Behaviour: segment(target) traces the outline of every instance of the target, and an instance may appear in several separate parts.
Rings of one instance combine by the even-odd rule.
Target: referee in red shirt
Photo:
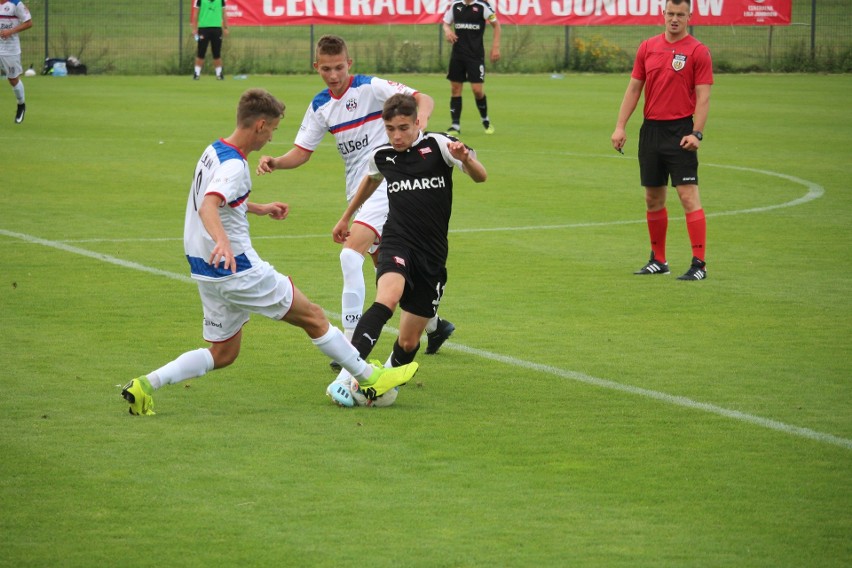
[[[710,90],[713,81],[711,57],[708,48],[688,33],[691,5],[690,0],[667,0],[664,14],[665,32],[642,42],[637,52],[633,70],[620,109],[611,141],[616,150],[621,151],[626,141],[626,125],[636,106],[644,88],[644,121],[640,131],[638,152],[641,183],[645,188],[648,226],[651,244],[651,254],[648,263],[634,274],[649,275],[669,273],[665,247],[668,219],[665,203],[669,178],[676,189],[686,216],[687,229],[692,248],[692,261],[689,270],[677,278],[681,280],[703,280],[707,275],[705,259],[706,237],[706,218],[700,202],[697,171],[698,167],[697,151],[703,139],[703,132],[709,109]]]

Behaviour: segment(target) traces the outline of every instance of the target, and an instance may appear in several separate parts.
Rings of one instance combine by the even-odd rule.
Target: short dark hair
[[[685,3],[691,10],[691,0],[667,0],[667,2],[670,2],[675,5],[679,5]]]
[[[345,40],[338,36],[329,34],[321,37],[317,42],[315,52],[315,60],[318,60],[320,55],[338,55],[342,53],[348,58],[348,49]]]
[[[416,119],[417,115],[417,104],[416,100],[412,95],[404,94],[396,94],[388,98],[384,104],[382,114],[382,119],[387,121],[397,116],[412,117]]]
[[[264,89],[258,88],[254,88],[248,90],[243,93],[238,104],[237,115],[237,119],[238,125],[245,128],[250,126],[257,120],[261,118],[273,119],[282,117],[284,113],[285,107],[284,103]]]

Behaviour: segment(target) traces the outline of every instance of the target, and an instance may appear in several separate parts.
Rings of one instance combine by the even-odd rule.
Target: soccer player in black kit
[[[451,96],[450,101],[451,125],[446,134],[458,136],[461,129],[462,98],[463,82],[469,82],[474,95],[475,103],[481,117],[485,133],[489,135],[495,133],[488,114],[488,102],[484,91],[485,71],[485,60],[484,37],[486,23],[491,24],[493,31],[492,45],[489,58],[491,63],[496,63],[500,58],[500,45],[501,27],[496,15],[491,6],[486,0],[454,0],[443,16],[442,26],[445,39],[453,45],[452,49],[447,77],[451,84]]]
[[[455,138],[443,134],[420,132],[415,99],[409,95],[397,94],[385,101],[382,114],[389,142],[373,151],[366,177],[333,230],[333,239],[340,244],[348,236],[350,220],[357,210],[377,188],[383,179],[387,179],[389,211],[379,251],[376,300],[360,319],[351,341],[363,358],[371,352],[384,326],[399,305],[402,309],[399,334],[387,365],[398,367],[414,360],[426,323],[436,314],[447,279],[448,229],[452,206],[453,166],[458,167],[476,182],[485,182],[487,175],[484,166],[476,159],[474,151]]]

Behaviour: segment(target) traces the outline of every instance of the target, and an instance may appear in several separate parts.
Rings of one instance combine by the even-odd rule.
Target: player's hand
[[[445,33],[445,37],[447,42],[452,43],[456,43],[458,39],[458,36],[453,32],[449,32],[451,33]]]
[[[289,212],[289,207],[287,204],[279,202],[274,202],[272,203],[266,204],[266,210],[265,214],[276,220],[283,220],[288,216]]]
[[[694,152],[698,150],[700,143],[697,137],[691,134],[684,136],[680,142],[680,147],[688,151]]]
[[[337,243],[341,244],[345,243],[346,240],[350,234],[348,220],[341,218],[338,222],[334,227],[332,233],[333,240]]]
[[[209,262],[212,266],[218,268],[220,263],[224,262],[223,268],[226,270],[231,270],[232,273],[236,273],[237,269],[237,264],[229,241],[217,242],[217,243],[212,252]]]
[[[258,165],[256,169],[256,175],[262,175],[275,171],[275,167],[274,163],[275,157],[263,155],[259,160]]]
[[[490,54],[490,59],[492,63],[495,63],[500,60],[501,56],[499,49],[492,49],[492,50]]]
[[[463,143],[459,141],[453,141],[446,144],[452,156],[463,163],[466,162],[470,154],[469,148]]]
[[[611,137],[611,142],[614,149],[622,153],[623,153],[623,147],[626,142],[626,134],[624,128],[616,128]]]

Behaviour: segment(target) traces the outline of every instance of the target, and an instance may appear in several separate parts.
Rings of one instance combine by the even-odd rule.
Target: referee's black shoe
[[[661,275],[671,273],[667,263],[662,263],[656,260],[653,252],[651,252],[650,258],[647,264],[639,270],[634,272],[635,275]]]
[[[678,278],[678,280],[702,280],[707,278],[706,263],[695,257],[693,257],[689,270]]]
[[[427,333],[427,343],[426,354],[435,354],[447,339],[453,334],[455,327],[451,322],[438,318],[437,327],[435,331]]]

